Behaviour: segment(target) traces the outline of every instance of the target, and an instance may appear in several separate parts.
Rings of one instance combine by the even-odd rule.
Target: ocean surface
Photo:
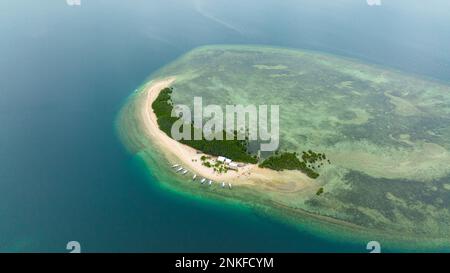
[[[155,71],[195,47],[211,44],[255,44],[315,50],[358,59],[450,83],[450,1],[382,1],[381,6],[369,6],[365,0],[308,1],[292,0],[239,1],[235,0],[200,1],[173,0],[157,1],[81,0],[81,6],[69,6],[65,0],[39,1],[0,1],[0,252],[66,252],[67,241],[79,241],[83,252],[207,252],[211,251],[266,252],[367,252],[365,244],[339,241],[310,233],[258,214],[244,207],[189,198],[162,188],[152,175],[140,160],[127,152],[117,136],[115,125],[117,114],[127,97]]]

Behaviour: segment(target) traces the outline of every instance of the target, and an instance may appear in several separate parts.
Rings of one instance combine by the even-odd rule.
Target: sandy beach
[[[198,151],[171,138],[159,129],[156,116],[151,107],[152,103],[158,96],[161,90],[170,86],[176,81],[176,77],[170,77],[161,80],[153,81],[147,84],[137,100],[139,117],[138,116],[139,123],[151,142],[157,146],[164,154],[171,164],[178,164],[190,171],[186,176],[192,177],[195,173],[199,177],[203,177],[218,182],[232,183],[232,185],[237,185],[248,184],[273,190],[285,192],[293,192],[309,188],[312,190],[317,187],[312,180],[302,173],[298,171],[282,171],[280,172],[261,168],[254,164],[247,164],[236,171],[229,170],[227,173],[216,173],[213,169],[202,165],[200,157],[205,154]]]

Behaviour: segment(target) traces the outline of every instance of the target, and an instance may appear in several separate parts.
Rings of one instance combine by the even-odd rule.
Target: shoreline
[[[236,171],[231,170],[226,173],[216,173],[213,169],[202,165],[200,157],[204,155],[213,158],[217,158],[196,150],[171,138],[165,133],[159,129],[156,116],[152,108],[152,103],[163,89],[169,87],[176,81],[176,76],[166,78],[152,81],[145,85],[137,101],[139,114],[139,124],[144,130],[147,136],[159,149],[166,157],[171,164],[180,164],[184,169],[188,170],[191,178],[193,174],[217,182],[225,182],[233,185],[243,185],[261,187],[282,192],[296,192],[308,189],[312,191],[317,190],[320,186],[300,171],[290,171],[286,170],[280,172],[268,169],[261,168],[256,164],[245,164]]]

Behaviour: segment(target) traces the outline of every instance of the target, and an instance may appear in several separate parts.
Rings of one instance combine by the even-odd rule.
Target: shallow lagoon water
[[[320,238],[244,209],[185,198],[159,187],[142,165],[125,150],[116,135],[114,124],[117,113],[127,97],[150,74],[195,47],[210,44],[261,44],[318,50],[351,57],[448,82],[450,67],[448,31],[449,5],[446,1],[437,1],[435,5],[397,1],[374,8],[367,6],[364,1],[336,1],[331,5],[323,1],[235,1],[157,1],[137,1],[132,5],[123,1],[82,1],[81,7],[68,7],[64,1],[23,1],[0,2],[0,79],[0,132],[0,251],[65,251],[65,244],[72,239],[80,241],[83,251],[365,251],[365,245],[338,242],[325,238]]]

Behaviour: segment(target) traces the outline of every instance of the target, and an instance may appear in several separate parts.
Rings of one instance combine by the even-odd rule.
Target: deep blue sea
[[[354,58],[450,83],[450,1],[381,0],[381,6],[369,6],[365,0],[251,0],[137,0],[131,1],[109,0],[81,0],[81,6],[70,6],[63,0],[1,0],[0,5],[0,252],[15,251],[66,252],[67,241],[78,240],[84,252],[207,252],[211,251],[264,252],[366,252],[365,245],[338,242],[315,236],[245,209],[189,199],[160,188],[137,159],[127,152],[117,136],[114,123],[118,112],[128,96],[155,71],[195,47],[210,44],[259,44],[321,51]]]

